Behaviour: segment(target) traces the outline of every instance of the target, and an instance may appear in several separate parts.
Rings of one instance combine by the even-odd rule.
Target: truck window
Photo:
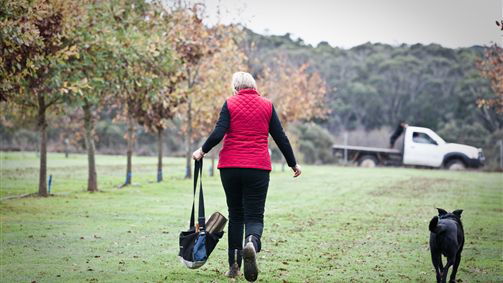
[[[426,144],[430,144],[437,145],[437,142],[431,138],[428,134],[419,132],[413,132],[413,142],[417,143]]]

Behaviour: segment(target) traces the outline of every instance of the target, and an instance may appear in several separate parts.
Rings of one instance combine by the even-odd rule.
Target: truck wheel
[[[363,156],[359,159],[358,164],[361,167],[369,168],[373,168],[377,166],[378,162],[376,158],[374,156],[370,155],[367,155]]]
[[[465,164],[460,160],[456,159],[450,161],[446,164],[446,168],[449,170],[465,170],[466,168]]]

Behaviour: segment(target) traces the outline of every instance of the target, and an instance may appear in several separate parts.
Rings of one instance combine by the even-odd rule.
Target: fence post
[[[499,165],[500,169],[503,169],[503,140],[499,140],[500,152],[499,161]]]
[[[344,152],[344,162],[346,165],[348,161],[347,150],[348,138],[348,134],[346,131],[344,134],[344,147],[345,145]]]
[[[52,181],[52,175],[53,174],[49,175],[48,186],[48,191],[49,195],[51,193]]]

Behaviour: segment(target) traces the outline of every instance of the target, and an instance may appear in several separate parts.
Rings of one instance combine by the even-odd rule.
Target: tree
[[[171,50],[167,47],[165,34],[166,22],[162,17],[162,6],[157,3],[149,3],[139,0],[131,2],[127,1],[116,0],[108,2],[93,2],[87,5],[88,16],[82,20],[75,33],[75,39],[82,48],[79,49],[79,59],[71,62],[65,70],[68,77],[75,81],[83,81],[87,83],[87,87],[78,89],[73,98],[72,102],[83,109],[84,117],[85,140],[88,156],[88,191],[98,191],[95,161],[95,149],[94,140],[95,118],[93,113],[96,107],[106,102],[125,103],[124,111],[128,124],[128,160],[126,184],[131,183],[131,170],[133,118],[135,114],[146,106],[148,98],[154,95],[155,91],[160,88],[164,80],[164,76],[171,66]]]
[[[333,162],[335,159],[332,153],[333,139],[330,133],[325,129],[313,122],[304,123],[293,123],[292,132],[299,138],[298,149],[302,156],[305,163],[312,164],[320,163],[324,164]]]
[[[264,70],[259,79],[259,88],[263,94],[272,100],[281,122],[287,127],[291,122],[298,121],[308,121],[317,118],[323,118],[329,111],[325,106],[326,84],[317,71],[308,71],[309,65],[305,63],[298,67],[293,66],[286,57],[281,56],[276,58],[272,67],[265,66]]]
[[[262,94],[270,98],[275,106],[276,111],[284,127],[287,128],[290,123],[297,121],[308,121],[317,118],[324,118],[329,111],[326,107],[325,101],[326,87],[325,83],[318,73],[314,71],[308,72],[309,65],[305,63],[298,67],[293,66],[284,55],[276,58],[272,67],[265,66],[262,74],[260,78],[258,87]],[[284,170],[284,161],[282,165],[282,170]]]
[[[176,90],[176,88],[180,82],[184,79],[182,74],[179,72],[175,72],[168,76],[168,84],[164,89],[160,91],[159,95],[151,100],[147,105],[147,109],[139,108],[135,114],[136,118],[141,126],[142,125],[150,132],[156,133],[157,137],[158,158],[157,173],[157,182],[161,182],[163,179],[163,167],[162,163],[163,153],[163,132],[167,125],[167,121],[173,118],[176,113],[175,108],[183,101],[183,97]]]
[[[90,192],[98,191],[97,174],[95,160],[95,122],[96,118],[94,114],[96,106],[104,102],[107,90],[111,88],[110,78],[114,73],[109,71],[109,66],[113,59],[112,55],[113,53],[108,43],[111,38],[110,30],[106,27],[110,25],[112,19],[107,11],[106,6],[103,2],[95,2],[85,5],[87,13],[75,30],[74,35],[74,40],[79,46],[78,50],[79,54],[78,59],[72,61],[68,63],[65,69],[65,75],[73,81],[79,81],[86,82],[86,87],[78,89],[67,88],[63,88],[63,92],[75,92],[69,104],[81,107],[83,111],[84,131],[84,138],[88,160],[88,175],[87,190]]]
[[[479,98],[477,102],[479,107],[484,108],[494,109],[499,115],[503,115],[503,48],[499,47],[499,46],[495,44],[485,49],[483,58],[477,62],[477,67],[480,71],[483,77],[487,78],[491,82],[491,87],[494,93],[494,96],[489,98]],[[501,128],[503,125],[500,125]]]
[[[46,113],[57,105],[63,103],[68,97],[62,87],[77,89],[83,87],[84,82],[67,83],[61,75],[66,61],[78,56],[77,48],[74,44],[72,34],[76,25],[84,14],[78,1],[68,0],[55,0],[11,1],[2,1],[0,25],[0,98],[16,107],[21,111],[35,111],[37,116],[37,123],[40,134],[40,166],[38,195],[47,197],[47,126]]]
[[[192,106],[192,110],[194,114],[192,117],[192,128],[196,130],[192,132],[192,139],[195,140],[207,136],[213,129],[219,116],[220,111],[218,111],[222,106],[226,98],[233,94],[231,83],[232,74],[237,71],[247,71],[246,56],[239,46],[239,42],[242,38],[243,34],[241,29],[236,26],[232,26],[216,25],[210,30],[215,40],[216,51],[210,56],[205,57],[202,61],[200,69],[200,84],[198,88],[198,95],[193,99]],[[212,151],[211,158],[210,177],[214,175],[215,151]]]
[[[146,109],[152,98],[160,94],[160,90],[164,88],[167,80],[171,79],[170,75],[173,71],[174,61],[172,50],[169,41],[169,33],[171,18],[167,18],[167,13],[159,2],[147,2],[140,0],[131,1],[117,0],[109,3],[109,13],[114,20],[111,26],[113,33],[112,40],[108,43],[113,52],[112,56],[114,63],[113,76],[110,81],[115,85],[113,103],[122,110],[119,118],[127,121],[127,164],[125,185],[131,184],[132,176],[132,156],[134,140],[135,118]]]
[[[193,148],[193,101],[201,88],[197,85],[200,83],[200,68],[204,57],[211,56],[217,49],[215,43],[214,36],[209,28],[204,25],[202,20],[203,6],[198,3],[189,8],[177,7],[171,12],[171,18],[173,22],[172,28],[169,32],[170,42],[177,55],[177,59],[181,62],[184,75],[186,79],[185,96],[185,102],[183,106],[179,108],[179,111],[184,113],[185,119],[185,125],[184,130],[186,137],[186,171],[185,178],[191,178],[192,174],[191,167],[191,156]]]

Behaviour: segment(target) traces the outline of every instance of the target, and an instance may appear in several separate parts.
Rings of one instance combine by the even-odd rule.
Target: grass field
[[[436,213],[435,206],[451,210],[462,208],[466,242],[458,276],[461,282],[503,282],[503,173],[463,172],[394,168],[380,168],[370,169],[328,166],[305,166],[302,177],[292,179],[290,172],[280,172],[280,166],[274,166],[266,207],[263,252],[259,253],[260,282],[434,282],[434,276],[428,246],[428,222]],[[225,282],[227,240],[225,235],[205,266],[197,270],[188,270],[178,260],[178,232],[187,228],[191,202],[191,181],[182,179],[184,171],[182,159],[166,158],[164,170],[168,175],[163,183],[155,183],[156,159],[148,157],[134,157],[133,186],[118,189],[125,176],[125,157],[97,156],[100,193],[86,194],[86,158],[82,155],[73,155],[66,160],[62,154],[50,153],[48,174],[53,174],[52,196],[47,198],[29,197],[0,201],[1,223],[0,282]],[[1,153],[1,197],[36,192],[38,177],[38,160],[35,153]],[[220,211],[226,213],[225,199],[218,176],[210,177],[204,176],[206,212]]]

